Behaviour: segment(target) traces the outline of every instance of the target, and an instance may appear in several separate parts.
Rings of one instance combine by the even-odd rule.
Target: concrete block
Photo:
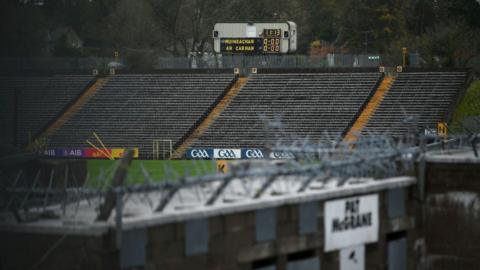
[[[185,223],[185,252],[186,256],[188,256],[200,254],[204,254],[208,252],[209,230],[209,221],[206,217],[201,219],[190,220]]]
[[[196,255],[194,256],[189,257],[182,259],[176,258],[172,258],[166,261],[166,268],[162,268],[162,270],[164,269],[173,270],[189,270],[193,269],[197,270],[205,270],[209,269],[208,266],[208,256],[206,255]]]
[[[406,213],[406,193],[405,188],[397,188],[395,189],[391,189],[387,191],[387,195],[388,215],[389,218],[394,218],[403,217]]]
[[[276,256],[276,251],[274,243],[270,242],[265,242],[267,243],[261,243],[250,247],[244,248],[243,249],[239,251],[237,259],[240,263],[250,262]]]
[[[324,253],[321,259],[322,259],[322,270],[338,270],[340,269],[339,256],[339,251],[334,251],[330,252]],[[369,269],[371,268],[367,268],[365,269]]]
[[[282,223],[278,223],[278,229],[277,227],[278,234],[277,232],[278,239],[286,238],[287,237],[296,236],[297,234],[298,229],[297,228],[297,223],[292,222],[294,221],[290,221],[288,222]]]
[[[283,254],[289,254],[306,250],[318,248],[323,246],[323,240],[321,237],[313,236],[295,236],[287,238],[278,240],[277,245],[278,253]]]
[[[256,235],[256,242],[269,241],[276,239],[276,228],[277,224],[276,213],[277,208],[268,208],[266,209],[257,210],[255,215],[256,225],[255,229]]]
[[[270,265],[266,266],[253,268],[253,270],[275,270],[279,269],[275,266],[277,265]]]
[[[164,225],[156,226],[147,228],[147,231],[149,242],[158,243],[171,242],[175,241],[176,224],[166,224]]]
[[[120,269],[127,269],[133,267],[144,267],[146,260],[146,252],[145,247],[147,240],[147,232],[145,228],[122,232],[122,238],[119,258],[120,262]]]
[[[312,202],[304,203],[298,205],[298,233],[301,235],[315,233],[318,231],[318,220],[317,216],[318,212],[318,203],[315,201]]]
[[[225,224],[225,231],[228,232],[234,232],[243,230],[249,227],[253,227],[254,225],[253,214],[250,212],[241,212],[243,213],[238,213],[226,215],[224,216]]]
[[[210,249],[209,254],[220,254],[223,256],[236,255],[240,249],[249,247],[255,244],[254,233],[253,229],[246,230],[237,232],[233,232],[222,235],[214,236],[216,237],[211,238],[210,243]]]
[[[387,233],[397,232],[404,231],[415,228],[415,219],[414,217],[404,216],[406,217],[402,217],[389,220],[389,225],[387,231]]]
[[[291,237],[284,239],[278,241],[278,250],[280,254],[288,254],[293,253],[307,249],[307,238],[302,236],[300,237]]]
[[[164,261],[169,258],[183,258],[185,257],[184,253],[185,247],[184,241],[174,241],[176,242],[160,243],[162,244],[152,245],[148,245],[148,248],[147,252],[149,253],[148,258],[151,258],[155,263]]]
[[[407,268],[407,251],[406,238],[402,238],[398,239],[392,240],[388,242],[388,250],[387,254],[388,258],[388,270],[406,270]]]
[[[210,237],[214,237],[214,236],[223,234],[225,232],[224,227],[224,220],[222,216],[215,216],[209,218],[209,231]]]
[[[320,270],[320,259],[317,257],[313,257],[313,258],[291,261],[287,263],[287,270]]]
[[[287,222],[290,220],[291,213],[291,206],[289,205],[285,205],[277,208],[276,213],[277,217],[277,221],[280,223]]]
[[[180,222],[178,223],[174,223],[175,227],[175,239],[178,240],[183,240],[185,237],[185,224],[184,222]]]

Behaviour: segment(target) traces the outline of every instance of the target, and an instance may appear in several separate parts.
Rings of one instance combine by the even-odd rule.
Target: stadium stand
[[[457,100],[466,78],[467,72],[412,72],[410,73],[398,73],[396,80],[367,124],[362,133],[363,135],[372,134],[387,133],[394,136],[401,136],[408,132],[413,128],[422,133],[427,128],[436,130],[436,126],[439,121],[448,121],[448,116],[452,106]],[[403,122],[404,120],[409,117],[416,120],[416,127]]]
[[[0,103],[0,121],[2,128],[0,131],[0,144],[6,144],[10,145],[14,143],[15,131],[15,117],[14,113],[15,109],[15,97],[13,88],[5,87],[4,83],[5,79],[0,77],[0,96],[1,94]]]
[[[173,158],[182,158],[185,152],[191,145],[194,142],[200,137],[201,137],[211,124],[216,120],[235,98],[236,96],[248,80],[248,77],[239,77],[229,90],[224,96],[218,103],[204,119],[201,119],[197,125],[192,126],[190,130],[175,144],[174,149]]]
[[[111,76],[108,82],[90,98],[89,102],[87,103],[49,138],[49,146],[54,147],[90,147],[85,140],[93,138],[92,133],[96,132],[107,147],[139,147],[140,158],[152,158],[152,146],[154,140],[171,140],[173,145],[179,140],[209,112],[221,98],[235,81],[236,77],[232,74],[122,74]]]
[[[5,128],[2,129],[2,142],[8,144],[16,143],[18,145],[23,145],[33,138],[62,112],[92,81],[95,76],[89,75],[54,75],[50,76],[22,76],[0,77],[0,89],[2,97],[1,122]],[[17,107],[17,114],[15,117],[15,107]],[[14,134],[16,134],[16,140],[14,140]]]
[[[376,72],[367,73],[316,73],[252,74],[249,80],[236,97],[222,114],[197,141],[193,143],[193,147],[263,147],[265,143],[265,134],[264,124],[258,116],[263,113],[269,119],[281,114],[284,127],[282,137],[289,138],[297,136],[308,137],[313,140],[325,139],[324,131],[335,137],[343,136],[346,131],[373,93],[382,75]],[[277,134],[269,134],[270,138]]]

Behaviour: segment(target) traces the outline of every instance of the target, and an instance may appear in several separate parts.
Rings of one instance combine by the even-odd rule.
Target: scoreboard
[[[213,34],[214,42],[214,48],[217,53],[234,54],[276,54],[292,52],[296,51],[296,25],[292,21],[287,23],[255,24],[251,23],[247,24],[234,23],[230,24],[216,24]]]
[[[281,53],[281,45],[280,41],[281,37],[279,33],[281,33],[281,29],[265,29],[264,34],[262,38],[220,38],[220,52],[227,53]],[[273,35],[267,33],[274,33]]]

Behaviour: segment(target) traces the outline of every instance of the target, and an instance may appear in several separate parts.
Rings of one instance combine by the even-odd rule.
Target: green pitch
[[[456,109],[454,116],[453,123],[453,131],[458,130],[457,123],[466,117],[471,116],[480,116],[480,80],[475,80],[470,86],[465,94],[464,98]]]
[[[195,176],[204,175],[216,172],[216,165],[214,161],[208,160],[133,160],[127,174],[126,184],[134,184],[143,183],[145,179],[142,167],[147,171],[149,176],[153,181],[176,180],[186,175],[189,176]],[[87,186],[92,187],[107,187],[110,183],[113,177],[115,171],[119,163],[119,160],[87,160],[87,165],[88,175]]]

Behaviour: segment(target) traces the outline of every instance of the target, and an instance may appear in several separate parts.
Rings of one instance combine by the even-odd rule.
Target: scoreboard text
[[[249,53],[253,54],[268,53],[281,53],[281,29],[264,29],[262,37],[258,38],[220,38],[220,51],[223,53]]]
[[[222,38],[220,45],[221,52],[232,53],[258,53],[262,51],[262,38]]]
[[[277,38],[281,38],[281,29],[264,29],[263,33],[263,37]]]
[[[280,53],[280,47],[281,41],[280,43],[281,33],[281,29],[264,29],[263,32],[263,52],[266,53]]]

